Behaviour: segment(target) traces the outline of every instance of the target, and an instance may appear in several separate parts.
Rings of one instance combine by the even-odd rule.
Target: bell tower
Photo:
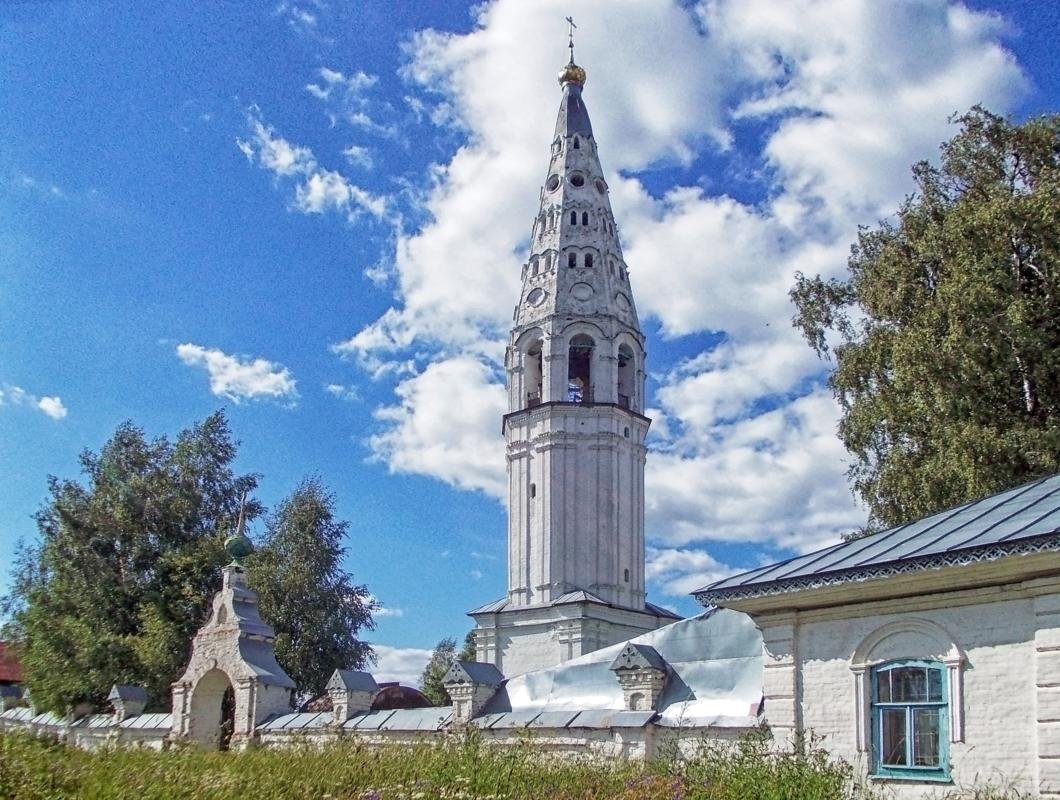
[[[562,93],[547,172],[531,234],[529,257],[522,269],[522,288],[506,352],[508,411],[503,420],[509,482],[508,557],[508,596],[470,613],[476,620],[477,659],[494,663],[507,677],[548,666],[651,630],[678,617],[645,601],[644,489],[645,439],[651,421],[644,415],[645,349],[591,122],[582,95],[587,73],[574,62],[572,40],[570,61],[558,75]]]

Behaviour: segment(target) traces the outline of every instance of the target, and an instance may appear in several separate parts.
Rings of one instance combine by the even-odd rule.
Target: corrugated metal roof
[[[352,728],[359,730],[378,730],[382,724],[388,720],[397,711],[391,710],[383,710],[370,712],[352,717],[344,723],[343,727]]]
[[[849,541],[718,581],[693,593],[700,604],[711,605],[734,599],[758,596],[884,576],[888,574],[998,558],[1010,554],[1060,549],[1060,478],[1058,474],[859,539]]]
[[[22,722],[28,722],[32,720],[34,716],[31,709],[27,707],[21,707],[7,710],[0,714],[0,719],[5,721]]]

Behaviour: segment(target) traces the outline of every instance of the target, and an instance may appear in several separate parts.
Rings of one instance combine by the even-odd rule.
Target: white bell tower
[[[522,269],[522,288],[506,353],[509,413],[503,419],[509,477],[508,596],[469,613],[476,619],[477,660],[495,664],[507,677],[546,667],[670,623],[678,617],[645,601],[644,489],[645,439],[651,421],[644,414],[645,349],[590,120],[581,96],[586,72],[574,63],[571,44],[571,60],[558,76],[563,92],[539,211],[533,223],[529,259]]]

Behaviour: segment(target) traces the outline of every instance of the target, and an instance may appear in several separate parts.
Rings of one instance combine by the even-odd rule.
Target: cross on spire
[[[568,23],[569,29],[568,37],[569,36],[568,46],[570,51],[570,63],[574,64],[574,54],[573,31],[577,27],[571,15],[565,18]]]

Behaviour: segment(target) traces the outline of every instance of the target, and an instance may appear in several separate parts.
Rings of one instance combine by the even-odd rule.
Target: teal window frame
[[[873,777],[936,782],[950,782],[949,745],[949,678],[947,666],[940,662],[916,660],[897,660],[876,665],[870,670],[872,751]],[[925,685],[928,689],[928,698],[921,700],[905,700],[881,699],[879,691],[879,676],[901,668],[919,668],[925,670]],[[918,726],[916,719],[918,710],[938,710],[935,730],[938,765],[918,766],[914,764],[914,751]],[[899,765],[883,764],[884,716],[904,713],[904,735],[905,763]],[[938,689],[938,700],[930,699],[930,687],[934,684]],[[938,673],[937,683],[933,681],[929,673]]]

